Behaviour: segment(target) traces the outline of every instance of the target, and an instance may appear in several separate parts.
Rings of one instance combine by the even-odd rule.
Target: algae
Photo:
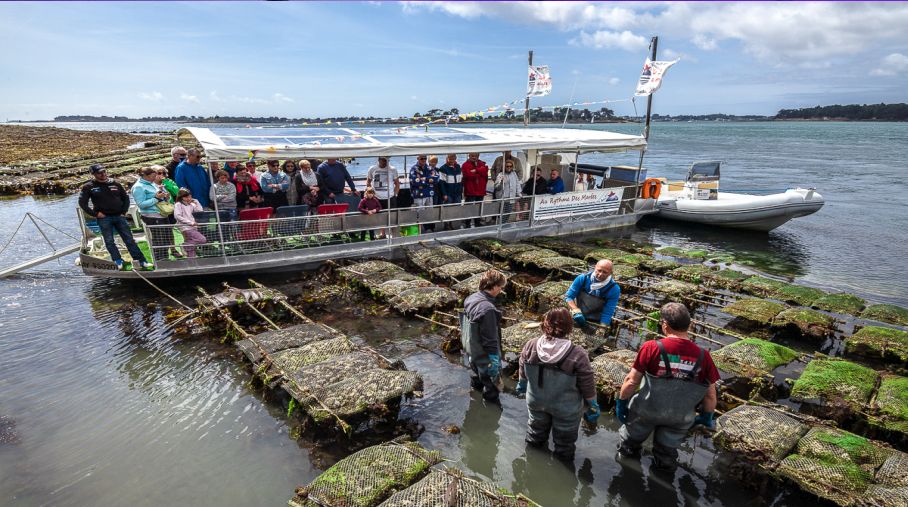
[[[753,276],[741,282],[741,289],[747,293],[767,297],[776,297],[781,289],[790,284],[781,281],[760,276]]]
[[[775,327],[780,327],[793,326],[800,330],[804,335],[816,337],[824,337],[833,333],[835,322],[833,318],[818,311],[805,308],[789,308],[778,314],[774,319],[772,325]]]
[[[705,277],[705,274],[715,270],[705,265],[697,264],[685,265],[677,268],[667,273],[674,278],[698,284],[702,283]]]
[[[545,236],[540,236],[527,239],[525,242],[539,247],[554,250],[563,255],[570,257],[580,258],[581,259],[594,249],[593,247],[572,242],[567,240]]]
[[[712,353],[713,360],[720,369],[744,376],[748,376],[756,374],[765,374],[780,366],[787,364],[797,358],[797,352],[787,347],[771,342],[754,338],[747,338],[723,347]]]
[[[901,307],[889,304],[876,304],[867,307],[860,315],[863,318],[903,326],[908,326],[908,308]]]
[[[637,268],[644,261],[652,258],[643,254],[632,253],[618,256],[611,259],[614,263],[624,264]]]
[[[721,288],[737,290],[741,285],[739,284],[751,276],[741,272],[730,269],[722,269],[705,272],[700,276],[710,284],[715,285]]]
[[[857,315],[864,309],[866,303],[864,299],[858,297],[847,293],[837,293],[835,294],[828,294],[814,301],[811,306],[818,309],[831,312],[844,314]]]
[[[844,403],[852,409],[856,410],[868,402],[876,384],[879,374],[870,368],[847,361],[836,359],[815,359],[809,363],[802,374],[795,382],[791,392],[791,398],[798,400],[817,400],[827,405],[835,405]]]
[[[663,294],[669,297],[681,297],[695,295],[700,289],[695,285],[687,282],[676,280],[662,280],[649,287],[650,290]]]
[[[590,241],[593,244],[607,248],[615,248],[631,252],[651,255],[657,247],[651,243],[633,241],[633,240],[622,238],[615,239],[597,238]]]
[[[788,284],[777,291],[777,297],[785,302],[805,306],[810,306],[816,301],[827,294],[823,291],[818,289],[792,284]]]
[[[735,257],[730,254],[715,254],[717,255],[709,256],[706,260],[706,262],[714,264],[730,264],[735,261]]]
[[[676,247],[668,247],[658,248],[655,252],[661,255],[684,259],[705,260],[708,255],[707,251],[702,249],[688,250]]]
[[[564,296],[572,282],[570,281],[551,281],[549,282],[544,282],[533,287],[531,290],[528,303],[530,307],[541,313],[547,311],[552,308],[564,306]]]
[[[614,264],[612,273],[615,280],[619,280],[635,278],[639,276],[638,270],[631,266],[620,264]]]
[[[877,422],[886,429],[903,433],[908,433],[908,378],[904,377],[891,376],[883,378],[877,393],[874,404],[881,417]]]
[[[765,300],[755,299],[742,299],[731,304],[723,308],[724,312],[729,314],[758,324],[767,325],[771,324],[775,316],[785,310],[786,306],[780,303]]]
[[[892,359],[903,362],[908,362],[908,332],[897,329],[879,326],[866,326],[846,340],[846,352],[869,357],[874,357],[882,359]]]
[[[681,266],[680,264],[671,260],[650,258],[641,262],[639,266],[644,269],[653,273],[660,274],[668,272]]]
[[[605,259],[614,261],[616,258],[631,254],[630,253],[622,250],[607,248],[599,248],[601,249],[596,249],[589,252],[584,256],[584,260],[591,263],[594,263]]]

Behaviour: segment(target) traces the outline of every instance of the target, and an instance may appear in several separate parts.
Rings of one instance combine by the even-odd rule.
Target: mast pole
[[[653,93],[649,93],[647,100],[647,105],[645,123],[643,134],[645,138],[648,142],[648,138],[650,129]],[[658,36],[653,36],[650,45],[651,52],[650,61],[656,61],[658,40]],[[637,171],[642,170],[643,161],[645,149],[640,152],[639,166]]]
[[[529,108],[530,100],[529,94],[526,95],[525,102],[524,123],[524,127],[527,127],[529,125],[530,117],[530,112]],[[532,66],[533,60],[533,52],[531,49],[528,53],[528,66]]]

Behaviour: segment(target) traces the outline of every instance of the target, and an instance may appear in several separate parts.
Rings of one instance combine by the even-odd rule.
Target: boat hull
[[[717,226],[768,232],[795,218],[810,215],[821,209],[825,202],[822,196],[815,191],[804,189],[791,189],[787,192],[763,196],[720,192],[717,200],[696,200],[679,198],[670,193],[660,198],[657,204],[658,218]]]

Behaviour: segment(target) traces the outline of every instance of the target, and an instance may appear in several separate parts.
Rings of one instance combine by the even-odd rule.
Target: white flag
[[[545,96],[551,93],[552,87],[552,83],[549,71],[549,67],[547,66],[529,66],[527,97]]]
[[[635,93],[636,96],[649,96],[661,87],[663,77],[668,68],[680,60],[668,61],[656,61],[654,62],[647,58],[644,64],[642,72]]]

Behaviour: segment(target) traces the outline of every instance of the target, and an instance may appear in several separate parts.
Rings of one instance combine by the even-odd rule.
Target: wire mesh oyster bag
[[[431,246],[418,245],[406,248],[406,255],[409,261],[422,269],[431,270],[438,268],[447,264],[457,263],[466,260],[475,259],[475,257],[462,249],[451,245],[440,244]]]
[[[268,354],[284,350],[303,346],[316,341],[342,336],[336,330],[318,323],[306,323],[295,326],[261,333],[250,338],[238,341],[236,345],[252,363],[258,363],[264,358],[263,353]]]
[[[797,444],[800,439],[809,429],[806,425],[776,409],[749,405],[742,405],[727,412],[718,418],[716,423],[717,431],[713,440],[727,449],[744,454],[758,462],[776,462],[788,454]]]
[[[629,366],[607,355],[600,355],[594,359],[591,363],[596,381],[597,389],[599,392],[607,396],[617,396],[625,377],[631,371]]]
[[[344,279],[350,282],[356,283],[367,288],[372,288],[390,280],[398,280],[407,281],[420,278],[407,272],[398,265],[386,261],[376,260],[357,263],[342,267],[338,269],[338,274]]]
[[[493,266],[472,256],[470,258],[455,262],[449,263],[430,269],[430,275],[447,280],[460,280],[475,274],[480,274],[486,271]]]
[[[503,352],[511,352],[519,354],[522,350],[524,346],[529,340],[540,337],[543,334],[540,322],[530,320],[526,320],[502,329],[502,346]],[[605,335],[601,332],[586,332],[585,330],[575,327],[567,337],[571,342],[584,348],[589,353],[593,352],[605,343]]]
[[[565,306],[564,297],[572,282],[570,281],[552,281],[541,283],[532,287],[528,299],[528,306],[532,309],[540,313],[544,313],[550,309]]]
[[[425,311],[443,308],[453,308],[459,299],[457,295],[451,290],[446,288],[435,286],[423,286],[405,290],[389,298],[388,302],[393,308],[402,313],[408,313]]]
[[[296,396],[302,408],[317,422],[328,420],[334,417],[346,418],[370,410],[381,413],[385,404],[399,399],[403,396],[422,390],[423,384],[422,377],[416,372],[404,370],[395,370],[373,368],[359,371],[343,379],[328,383],[324,380],[302,384],[294,382],[287,390]]]
[[[726,372],[745,377],[750,377],[767,374],[777,367],[791,362],[799,356],[795,351],[787,347],[771,342],[754,338],[748,338],[725,346],[713,352],[712,357],[717,367]]]
[[[436,451],[429,451],[414,443],[389,442],[363,449],[341,460],[320,475],[307,486],[298,489],[295,497],[290,500],[289,505],[296,507],[370,507],[377,506],[395,492],[413,484],[427,472],[430,467],[441,461],[441,455]]]
[[[516,507],[535,506],[536,504],[524,497],[503,491],[494,485],[464,477],[461,471],[456,470],[435,468],[424,478],[415,484],[393,495],[380,506],[385,507],[433,507],[437,506],[452,507]]]

